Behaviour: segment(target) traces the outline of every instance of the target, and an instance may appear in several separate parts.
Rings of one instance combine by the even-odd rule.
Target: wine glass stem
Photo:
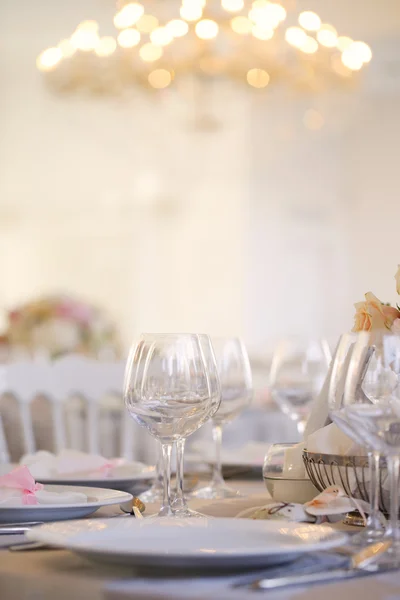
[[[163,489],[163,457],[162,444],[159,442],[157,442],[157,450],[156,475],[156,479],[154,484],[154,488],[155,487],[161,490]]]
[[[181,507],[186,507],[186,501],[184,495],[183,487],[184,477],[184,459],[185,439],[179,439],[176,443],[176,459],[177,463],[176,470],[176,495],[174,501],[174,509],[178,503]]]
[[[399,475],[400,457],[395,455],[396,456],[389,456],[387,459],[390,481],[390,521],[386,532],[386,536],[390,536],[394,544],[400,544],[400,532],[398,526],[399,496]]]
[[[171,487],[170,483],[171,477],[171,463],[172,443],[163,443],[162,446],[163,470],[163,499],[162,506],[159,512],[159,516],[169,516],[173,514],[171,506]]]
[[[370,485],[369,494],[369,498],[371,509],[371,511],[367,521],[367,527],[372,530],[377,531],[382,528],[381,527],[379,516],[379,500],[380,458],[380,454],[376,452],[368,453],[369,463]]]
[[[221,456],[222,438],[222,429],[221,425],[214,424],[212,432],[215,445],[215,451],[216,453],[215,458],[215,462],[213,467],[212,484],[214,486],[224,485],[224,480],[222,474]]]

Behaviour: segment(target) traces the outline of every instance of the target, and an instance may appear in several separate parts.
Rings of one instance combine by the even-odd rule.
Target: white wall
[[[275,92],[258,102],[224,86],[214,89],[210,97],[199,97],[196,105],[171,90],[158,99],[139,94],[127,99],[94,99],[51,95],[35,68],[35,57],[43,48],[68,35],[82,18],[95,18],[106,24],[111,20],[113,3],[90,0],[74,3],[21,0],[0,5],[0,33],[4,48],[0,54],[1,91],[0,105],[0,309],[40,293],[61,290],[76,293],[107,307],[120,325],[125,342],[140,330],[201,330],[219,334],[240,333],[255,347],[266,347],[272,338],[291,331],[325,333],[332,338],[352,323],[352,304],[371,288],[384,300],[395,300],[393,278],[400,255],[397,232],[400,204],[396,202],[398,145],[400,135],[399,94],[396,87],[377,91],[367,87],[349,97],[338,94],[312,99]],[[400,24],[398,3],[384,0],[374,14],[369,3],[353,2],[345,19],[346,4],[337,3],[337,17],[347,33],[362,36],[362,30],[389,35]],[[305,109],[317,107],[327,122],[320,131],[310,132],[301,124]],[[208,131],[195,126],[202,106],[216,120],[217,128]],[[325,1],[324,5],[331,18],[332,2]]]

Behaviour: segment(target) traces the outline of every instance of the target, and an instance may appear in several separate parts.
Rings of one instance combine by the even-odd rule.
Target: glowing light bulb
[[[96,54],[101,57],[106,57],[112,55],[116,49],[117,45],[115,39],[110,36],[105,36],[99,39],[99,43],[95,49]]]
[[[371,61],[372,57],[372,53],[371,48],[364,42],[360,41],[356,41],[349,45],[349,49],[352,53],[356,55],[361,59],[363,63],[367,63]]]
[[[318,31],[321,26],[321,20],[319,16],[315,13],[311,11],[305,11],[300,14],[298,20],[300,25],[305,29],[309,31]]]
[[[61,41],[58,45],[58,47],[61,51],[62,52],[62,56],[67,58],[72,56],[76,51],[76,48],[71,44],[70,40],[66,39]]]
[[[357,71],[361,69],[364,63],[361,57],[355,53],[351,52],[351,46],[342,52],[342,63],[349,69],[353,71]]]
[[[256,38],[265,41],[272,39],[274,33],[273,29],[264,29],[257,26],[253,26],[252,31],[252,35]]]
[[[172,42],[173,38],[172,34],[169,31],[166,27],[158,27],[152,31],[150,35],[150,39],[153,44],[161,46],[165,46]]]
[[[136,28],[142,33],[149,33],[158,27],[159,23],[158,19],[155,16],[151,15],[143,15],[138,21],[136,24]]]
[[[146,62],[154,62],[160,59],[163,53],[163,49],[161,47],[153,45],[152,43],[146,43],[140,48],[139,53],[141,58]]]
[[[114,24],[116,28],[121,29],[130,27],[136,23],[140,19],[144,13],[144,7],[140,4],[135,2],[127,4],[115,15],[114,20]]]
[[[338,37],[337,32],[335,28],[329,25],[323,24],[321,28],[317,33],[317,39],[320,44],[326,47],[332,48],[336,46]]]
[[[140,41],[141,37],[140,32],[135,29],[129,28],[120,32],[118,36],[118,44],[123,48],[131,48],[137,45]]]
[[[315,53],[318,49],[318,42],[313,38],[309,36],[307,36],[305,42],[298,48],[305,53],[310,54],[311,54]]]
[[[258,68],[248,70],[246,78],[249,85],[256,88],[263,88],[267,86],[270,80],[270,77],[266,71],[262,69]]]
[[[307,35],[304,30],[298,27],[294,26],[290,27],[286,30],[285,36],[285,40],[291,45],[298,48],[303,47],[306,42],[308,36]]]
[[[89,51],[94,50],[97,46],[99,42],[99,37],[97,31],[90,29],[86,29],[78,28],[71,37],[70,41],[72,46],[78,50],[85,51]]]
[[[180,16],[185,20],[191,22],[197,21],[202,18],[203,11],[201,6],[196,4],[186,4],[180,7]]]
[[[219,29],[218,24],[214,21],[210,19],[205,19],[200,21],[196,24],[195,31],[197,36],[201,39],[207,40],[215,38],[217,36]]]
[[[62,52],[60,48],[51,47],[42,52],[37,59],[36,64],[38,69],[44,71],[50,71],[56,68],[56,67],[62,58]]]
[[[251,33],[253,25],[253,23],[247,18],[243,16],[237,16],[232,19],[230,23],[231,23],[231,27],[234,32],[239,34],[244,35]]]
[[[336,45],[339,50],[343,52],[349,45],[353,43],[353,39],[347,36],[339,36],[337,40],[337,41]]]
[[[237,12],[243,9],[244,5],[244,0],[221,0],[221,5],[223,9],[229,12]]]
[[[148,75],[148,81],[151,86],[157,89],[162,89],[168,87],[172,80],[171,74],[168,70],[164,69],[157,69],[153,71]]]
[[[167,23],[165,27],[171,35],[172,37],[177,38],[182,37],[188,33],[189,28],[188,23],[184,21],[179,19],[174,19]]]

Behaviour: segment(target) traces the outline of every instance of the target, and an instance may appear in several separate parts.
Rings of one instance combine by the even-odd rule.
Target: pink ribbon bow
[[[28,468],[27,466],[19,466],[9,473],[0,477],[0,488],[8,488],[21,490],[22,498],[23,505],[34,505],[38,504],[35,492],[42,490],[44,486],[40,483],[36,483]]]

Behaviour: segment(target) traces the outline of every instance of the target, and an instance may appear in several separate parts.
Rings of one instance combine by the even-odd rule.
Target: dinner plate
[[[76,486],[89,485],[96,488],[106,488],[129,492],[153,480],[155,476],[155,466],[148,466],[144,467],[139,470],[127,464],[114,468],[112,474],[106,477],[81,475],[74,475],[74,474],[54,476],[50,478],[44,478],[38,477],[37,481],[44,484],[57,485],[72,485]]]
[[[29,505],[10,507],[5,507],[0,505],[0,523],[10,523],[38,521],[56,521],[79,518],[87,516],[93,513],[103,506],[121,504],[132,499],[132,495],[121,491],[91,487],[84,487],[53,485],[47,485],[43,488],[50,492],[77,492],[85,494],[89,500],[85,503],[63,504]]]
[[[343,532],[338,532],[328,526],[299,523],[222,518],[185,519],[164,518],[134,520],[115,518],[107,520],[97,519],[48,524],[33,528],[27,535],[30,540],[68,549],[93,560],[134,566],[188,569],[229,569],[261,567],[290,562],[305,552],[326,550],[344,543],[347,537]]]
[[[139,488],[142,492],[155,477],[156,471],[155,466],[144,466],[139,468],[133,463],[127,463],[114,468],[111,474],[107,476],[80,474],[73,473],[47,477],[35,477],[36,481],[48,485],[81,486],[89,486],[93,488],[102,488],[113,489],[128,492],[132,492]],[[8,464],[6,465],[0,465],[0,476],[10,471],[18,465],[14,464]]]

